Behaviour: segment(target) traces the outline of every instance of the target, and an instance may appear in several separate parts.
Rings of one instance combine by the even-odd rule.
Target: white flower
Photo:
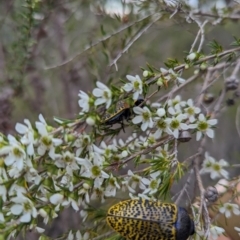
[[[67,198],[69,199],[64,200],[61,205],[63,206],[67,206],[71,205],[74,210],[77,211],[79,210],[79,208],[76,201],[72,198],[70,197]]]
[[[216,161],[213,157],[209,156],[207,152],[205,154],[205,160],[204,160],[202,169],[200,171],[201,174],[207,173],[211,173],[210,174],[211,179],[215,179],[218,178],[223,177],[227,179],[229,174],[228,173],[225,169],[222,169],[225,167],[229,165],[226,161],[222,159],[218,161]]]
[[[188,124],[181,122],[187,118],[188,117],[184,114],[179,114],[178,116],[174,117],[174,116],[171,118],[166,118],[165,122],[166,122],[172,131],[174,137],[177,138],[179,137],[179,131],[182,130],[188,130],[188,125],[186,125]]]
[[[63,202],[64,196],[63,195],[59,193],[57,193],[53,194],[50,198],[50,202],[55,205],[61,204]]]
[[[99,188],[94,188],[91,196],[91,200],[96,201],[94,200],[98,200],[98,203],[100,199],[101,203],[104,203],[105,201],[105,192],[103,188],[101,187]]]
[[[187,104],[187,105],[184,109],[184,111],[187,115],[190,122],[191,123],[195,121],[196,119],[195,120],[195,115],[200,113],[201,110],[199,109],[201,108],[195,107],[194,108],[193,101],[192,99],[188,99]]]
[[[104,84],[98,81],[97,82],[96,84],[98,88],[93,89],[93,95],[97,98],[94,104],[97,106],[102,104],[105,103],[106,103],[106,108],[107,110],[110,106],[112,101],[112,93],[110,89]]]
[[[48,133],[47,128],[47,124],[45,120],[41,114],[40,113],[39,118],[40,122],[36,122],[36,127],[38,131],[41,136],[39,143],[38,149],[37,150],[39,155],[43,156],[48,150],[48,152],[49,156],[54,160],[55,158],[61,156],[55,153],[55,147],[60,145],[62,144],[62,140],[57,138],[53,138],[53,136]]]
[[[223,229],[223,228],[215,226],[211,226],[210,229],[210,235],[213,240],[217,240],[220,235],[226,231]]]
[[[154,137],[157,139],[161,137],[164,131],[165,132],[169,134],[169,135],[173,135],[173,133],[169,126],[169,124],[161,117],[155,117],[154,120],[156,126],[154,126],[158,128],[157,129],[155,133],[154,132]]]
[[[174,80],[176,79],[178,83],[182,84],[183,83],[185,82],[185,79],[184,79],[180,77],[179,77],[177,73],[175,73],[173,69],[169,69],[168,73],[169,71],[169,77]]]
[[[92,151],[92,145],[90,136],[84,133],[83,133],[81,134],[80,134],[74,143],[73,146],[77,148],[76,152],[76,156],[79,156],[82,152],[83,149],[90,152]]]
[[[39,209],[38,213],[43,219],[43,223],[46,224],[47,224],[49,220],[49,216],[47,212],[42,208],[40,209]]]
[[[7,155],[4,160],[5,164],[8,166],[12,166],[13,170],[14,168],[17,174],[18,173],[23,170],[24,165],[24,161],[26,161],[26,154],[23,147],[16,139],[16,138],[11,135],[8,135],[9,145],[4,147],[0,148],[0,155]]]
[[[152,195],[157,192],[158,189],[161,182],[161,181],[160,177],[159,179],[160,171],[156,171],[158,172],[151,173],[150,176],[151,177],[149,183],[147,184],[148,186],[144,191],[142,194],[146,195],[147,194]]]
[[[78,194],[80,195],[78,196],[83,196],[86,203],[89,203],[90,201],[89,195],[90,187],[88,183],[83,183],[81,190],[80,188]]]
[[[80,169],[79,168],[78,164],[76,160],[77,159],[71,152],[67,151],[65,152],[63,152],[62,156],[62,160],[64,164],[64,168],[66,168],[66,172],[71,176],[73,175],[73,171],[76,170]]]
[[[81,172],[81,176],[82,176],[94,179],[94,187],[96,188],[100,188],[104,180],[105,179],[109,178],[109,175],[101,169],[103,169],[103,160],[101,156],[99,154],[95,153],[91,156],[91,159],[76,158],[77,162],[82,166]]]
[[[84,235],[81,234],[79,230],[76,232],[76,240],[89,240],[89,232],[85,232]]]
[[[178,0],[163,0],[165,4],[169,7],[177,7],[180,3],[180,1]]]
[[[27,182],[32,183],[36,183],[34,184],[38,185],[42,179],[41,175],[39,175],[39,173],[33,166],[31,159],[27,159],[26,162],[26,168],[27,170],[25,174],[25,178]]]
[[[130,82],[131,83],[126,83],[123,87],[123,88],[126,92],[130,92],[133,91],[133,99],[136,100],[138,99],[140,94],[142,94],[142,85],[143,85],[142,81],[138,75],[134,76],[136,77],[129,75],[126,76],[126,77]]]
[[[234,228],[238,233],[239,237],[240,235],[240,228],[238,227],[234,227]]]
[[[5,221],[5,219],[3,213],[0,212],[0,223],[6,222]]]
[[[11,198],[11,201],[16,204],[13,204],[10,210],[13,215],[21,215],[20,219],[20,223],[21,222],[27,223],[30,222],[32,217],[35,218],[37,217],[37,211],[33,204],[31,200],[21,194],[18,194],[17,197],[15,197]]]
[[[111,17],[114,18],[117,16],[121,18],[122,18],[127,15],[131,12],[131,7],[130,9],[129,5],[125,4],[125,0],[124,3],[121,1],[116,1],[108,0],[103,2],[105,2],[104,8],[104,12]]]
[[[74,240],[74,236],[72,232],[72,230],[69,231],[71,232],[69,232],[67,237],[66,240]]]
[[[239,206],[237,204],[229,203],[224,203],[222,207],[220,207],[219,212],[225,215],[226,218],[232,217],[231,216],[232,211],[235,215],[240,215],[240,213]]]
[[[108,197],[112,197],[110,196],[115,197],[116,195],[116,190],[119,189],[120,189],[120,187],[118,183],[116,178],[112,176],[112,173],[110,177],[109,176],[107,187],[106,186],[104,195]]]
[[[211,130],[212,126],[213,126],[217,124],[217,119],[213,119],[207,120],[205,116],[202,114],[200,114],[198,118],[198,120],[196,124],[191,124],[190,123],[189,128],[193,129],[197,129],[196,139],[197,141],[201,139],[202,135],[206,133],[209,138],[214,138],[214,132],[212,128]]]
[[[27,145],[27,151],[28,155],[32,156],[34,153],[34,149],[33,144],[35,143],[34,136],[34,131],[30,122],[28,119],[24,119],[24,123],[28,126],[26,126],[20,123],[17,123],[15,127],[16,131],[24,135],[21,139],[21,143],[24,145]]]
[[[8,191],[8,195],[11,196],[22,195],[26,194],[26,190],[25,187],[20,186],[14,183],[13,183]]]
[[[84,92],[80,90],[80,93],[77,95],[81,98],[80,99],[78,102],[79,106],[81,107],[83,112],[88,112],[90,107],[90,100],[91,100],[88,95],[89,94],[87,94]]]
[[[4,203],[7,199],[7,190],[5,186],[5,184],[4,186],[1,180],[0,183],[0,195]]]
[[[143,108],[139,107],[134,107],[133,110],[137,115],[132,120],[133,123],[136,124],[137,124],[142,122],[141,127],[142,131],[145,131],[148,127],[151,128],[153,127],[153,123],[150,110],[145,106]]]
[[[186,103],[185,101],[181,101],[181,97],[182,96],[178,95],[173,99],[169,99],[167,102],[168,107],[175,107],[176,110],[181,109],[181,107],[185,107]]]
[[[128,170],[128,177],[126,177],[127,181],[127,186],[130,192],[134,193],[137,187],[141,188],[140,189],[144,190],[146,189],[146,185],[150,185],[149,184],[150,181],[146,178],[144,178],[136,174],[135,174],[130,170]]]

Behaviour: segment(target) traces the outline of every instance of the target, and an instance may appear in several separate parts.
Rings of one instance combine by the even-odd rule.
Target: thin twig
[[[150,14],[152,15],[149,15],[140,19],[129,24],[120,28],[114,32],[110,34],[109,34],[102,38],[91,44],[86,46],[83,50],[77,53],[76,54],[65,61],[62,62],[62,63],[50,66],[44,68],[44,70],[48,70],[63,66],[69,63],[82,54],[87,51],[101,43],[107,40],[116,35],[129,28],[130,27],[134,26],[135,24],[143,21],[152,16],[154,14]]]
[[[116,71],[118,71],[117,62],[125,52],[127,52],[132,45],[134,43],[142,36],[144,32],[148,29],[157,21],[161,18],[161,15],[157,14],[156,14],[157,16],[153,21],[148,24],[142,29],[133,37],[131,41],[129,41],[127,45],[126,45],[122,51],[120,51],[113,61],[109,64],[110,67],[114,65],[115,65]]]
[[[199,77],[199,74],[198,74],[191,76],[191,77],[184,82],[184,83],[179,86],[176,87],[168,93],[158,99],[157,102],[161,102],[166,99],[170,97],[172,95],[177,92],[181,89],[185,87],[185,86],[193,81]]]

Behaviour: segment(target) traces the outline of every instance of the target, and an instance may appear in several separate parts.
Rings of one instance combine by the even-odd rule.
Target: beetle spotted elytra
[[[193,220],[189,216],[186,210],[174,204],[168,203],[163,203],[159,201],[153,201],[142,199],[131,199],[129,200],[123,201],[109,208],[107,215],[107,221],[108,225],[122,236],[129,240],[187,240],[189,236],[195,234],[195,229]]]
[[[123,121],[126,120],[128,121],[133,113],[133,111],[132,109],[126,101],[122,100],[120,100],[116,105],[116,110],[112,113],[110,113],[106,112],[103,118],[103,121],[102,121],[105,125],[109,125],[112,126],[112,125],[117,123],[121,124],[121,126],[124,132],[124,126]],[[142,102],[143,104],[144,99],[140,98],[135,101],[134,106],[139,106]]]

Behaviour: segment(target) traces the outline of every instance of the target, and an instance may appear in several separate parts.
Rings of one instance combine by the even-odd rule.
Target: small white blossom
[[[74,236],[72,232],[72,230],[69,231],[71,232],[69,232],[67,237],[66,240],[74,240]]]
[[[83,223],[87,218],[88,216],[88,211],[85,211],[84,209],[80,211],[80,215],[82,218]],[[87,206],[86,207],[87,209]]]
[[[91,148],[93,147],[92,144],[90,136],[84,133],[82,133],[76,140],[73,145],[73,146],[77,148],[76,152],[76,156],[79,156],[82,152],[83,149],[85,149],[85,150],[90,152],[94,149]]]
[[[24,166],[24,162],[26,161],[26,157],[27,157],[23,147],[16,139],[16,138],[11,135],[8,135],[9,145],[4,147],[0,148],[0,156],[3,155],[7,155],[4,160],[4,161],[7,166],[11,166],[14,171],[17,174],[14,177],[17,177],[21,171],[22,171]],[[11,177],[13,177],[13,176],[11,173]]]
[[[212,128],[213,126],[217,124],[217,119],[213,119],[207,120],[205,116],[202,114],[200,114],[198,118],[198,120],[196,124],[191,124],[190,123],[189,128],[193,129],[197,129],[196,140],[199,141],[201,139],[202,135],[206,133],[209,138],[214,138],[214,132]]]
[[[76,238],[74,239],[79,240],[89,240],[89,236],[90,238],[89,234],[90,236],[89,232],[85,232],[83,236],[79,230],[76,232]]]
[[[72,207],[75,211],[79,211],[79,208],[76,201],[73,199],[73,198],[69,197],[63,201],[61,205],[63,206],[67,206],[71,205]]]
[[[128,177],[126,178],[128,183],[127,182],[127,186],[130,192],[134,193],[137,187],[138,187],[143,190],[147,189],[146,188],[146,185],[149,185],[149,179],[145,178],[142,177],[136,174],[135,174],[130,170],[128,170]]]
[[[161,182],[161,181],[160,177],[159,179],[160,171],[155,172],[150,174],[150,179],[148,184],[147,184],[148,186],[144,191],[142,194],[146,195],[147,194],[152,195],[157,192],[158,189]]]
[[[89,193],[90,189],[90,187],[88,183],[83,183],[83,185],[81,189],[79,189],[79,193],[78,191],[79,196],[83,196],[86,203],[89,203],[90,201]]]
[[[39,133],[41,136],[40,140],[39,141],[39,145],[37,150],[39,155],[43,156],[48,150],[49,157],[50,156],[53,160],[57,157],[59,157],[59,155],[55,153],[55,147],[60,145],[62,144],[62,140],[57,138],[53,138],[53,136],[48,133],[47,128],[47,124],[45,120],[41,114],[40,113],[39,118],[40,122],[36,122],[36,128],[37,128]]]
[[[46,224],[47,224],[49,220],[49,216],[47,212],[42,208],[40,209],[39,209],[38,213],[43,219],[43,223]]]
[[[39,175],[39,173],[33,166],[31,159],[27,159],[26,162],[26,168],[27,170],[25,174],[25,178],[27,182],[32,183],[36,183],[34,184],[38,185],[42,179],[41,175]]]
[[[178,83],[182,84],[182,83],[186,82],[184,81],[186,80],[180,77],[179,76],[176,72],[175,73],[173,69],[169,69],[169,76],[170,78],[175,80],[176,79]]]
[[[211,226],[210,229],[210,235],[213,240],[217,240],[219,236],[223,234],[225,231],[223,228],[215,226]]]
[[[169,7],[177,7],[180,3],[180,1],[178,0],[163,0],[164,3]]]
[[[111,197],[115,197],[116,195],[117,189],[120,189],[120,187],[118,183],[116,178],[112,176],[112,173],[108,180],[108,183],[105,189],[105,196],[109,197],[113,196]]]
[[[78,164],[76,159],[77,159],[74,155],[74,154],[68,151],[64,152],[63,152],[62,156],[62,160],[64,164],[63,168],[66,168],[66,172],[71,176],[73,175],[73,171],[78,170],[79,168]]]
[[[109,175],[105,172],[103,170],[103,159],[99,154],[95,153],[91,156],[91,159],[76,158],[77,162],[82,166],[81,173],[82,176],[94,179],[94,187],[96,188],[100,188],[104,180],[105,179],[109,178]]]
[[[236,215],[240,215],[240,213],[239,206],[237,204],[229,203],[224,203],[222,207],[219,208],[219,212],[225,215],[226,219],[227,218],[231,217],[232,212]]]
[[[196,107],[193,105],[193,101],[192,99],[188,99],[187,104],[187,105],[184,109],[184,111],[187,115],[190,122],[191,123],[195,121],[196,120],[195,115],[200,113],[201,109],[200,111],[200,108]]]
[[[24,135],[20,140],[23,145],[27,145],[27,151],[28,155],[32,156],[34,153],[34,148],[33,146],[35,142],[34,137],[34,131],[30,122],[28,119],[24,119],[24,123],[28,126],[23,125],[25,124],[17,123],[15,127],[15,128],[17,132],[23,135]]]
[[[92,194],[90,198],[94,201],[97,200],[99,201],[99,199],[101,203],[104,203],[105,201],[105,192],[103,188],[101,187],[97,188],[94,188]]]
[[[89,112],[90,106],[90,100],[91,102],[89,95],[84,92],[80,90],[80,93],[77,95],[81,98],[80,99],[78,102],[79,106],[81,107],[83,112]]]
[[[105,1],[104,0],[105,4],[103,7],[104,12],[111,17],[114,18],[117,16],[121,18],[123,18],[128,15],[131,11],[131,9],[129,5],[125,4],[125,2],[119,1]]]
[[[238,233],[239,237],[240,235],[240,228],[238,227],[234,227],[234,228]]]
[[[0,223],[6,222],[5,221],[5,220],[4,216],[2,212],[0,212]]]
[[[21,215],[20,219],[20,222],[26,223],[30,222],[32,217],[35,218],[37,217],[37,211],[32,201],[26,197],[21,194],[20,194],[15,197],[11,198],[11,202],[15,203],[11,206],[11,213],[14,215]]]
[[[106,108],[107,110],[110,106],[112,101],[112,93],[110,89],[104,84],[98,81],[97,82],[96,84],[98,88],[93,89],[93,95],[97,98],[94,104],[97,106],[102,104],[105,103],[106,103]]]
[[[5,184],[4,186],[0,180],[0,196],[4,202],[7,200],[7,190],[5,186]]]
[[[186,102],[181,100],[181,96],[180,95],[176,95],[174,99],[169,99],[167,102],[168,107],[175,107],[176,110],[181,109],[181,108],[186,106]]]
[[[169,125],[164,118],[160,117],[155,117],[154,119],[155,125],[156,128],[157,126],[157,129],[155,133],[154,132],[154,136],[157,140],[158,139],[162,136],[162,134],[165,132],[169,134],[169,135],[173,135],[173,133],[169,126]]]
[[[50,198],[50,202],[55,205],[61,204],[63,202],[64,196],[63,195],[59,193],[57,193],[53,194]]]
[[[144,131],[148,128],[152,128],[153,126],[153,122],[151,113],[149,109],[145,106],[143,108],[139,107],[134,107],[133,110],[137,115],[132,120],[133,123],[135,124],[142,123],[141,126],[142,131]]]
[[[215,179],[218,178],[223,177],[227,179],[229,174],[228,173],[224,168],[225,166],[226,168],[229,164],[226,161],[222,159],[219,161],[217,161],[206,152],[205,155],[205,159],[203,163],[202,169],[200,171],[201,174],[207,173],[211,173],[210,174],[211,179]]]
[[[177,138],[179,137],[179,131],[182,130],[188,130],[188,126],[187,124],[182,122],[183,121],[188,117],[184,114],[180,114],[175,117],[174,116],[171,118],[166,118],[165,122],[167,123],[172,132],[174,137]]]
[[[129,75],[126,76],[126,77],[130,82],[131,83],[126,83],[123,87],[123,88],[126,92],[130,92],[133,91],[133,99],[136,100],[138,99],[140,94],[142,94],[142,85],[143,85],[142,81],[138,75],[134,76],[136,77]]]

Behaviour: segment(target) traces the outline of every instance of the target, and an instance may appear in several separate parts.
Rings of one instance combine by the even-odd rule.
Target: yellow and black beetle
[[[142,199],[138,199],[132,200],[130,199],[119,203],[109,208],[107,215],[107,224],[122,236],[129,240],[187,240],[189,236],[195,234],[195,229],[193,220],[189,216],[187,212],[184,208],[179,207],[174,204],[168,203],[163,203],[159,201],[153,201]]]
[[[116,111],[115,111],[112,113],[110,113],[106,112],[103,118],[103,121],[102,121],[105,125],[109,125],[112,126],[112,125],[117,123],[121,124],[122,129],[124,130],[123,120],[129,120],[132,114],[132,110],[128,103],[126,101],[122,100],[120,100],[116,105]],[[140,98],[135,101],[134,106],[138,106],[145,100],[141,98]]]

